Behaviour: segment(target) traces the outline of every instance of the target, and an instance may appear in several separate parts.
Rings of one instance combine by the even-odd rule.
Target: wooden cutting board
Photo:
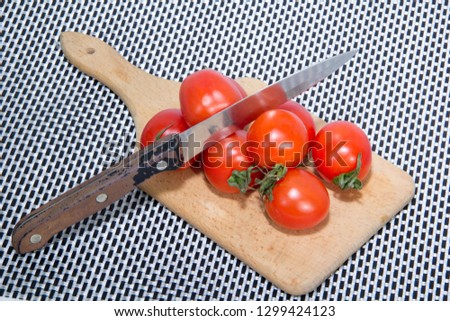
[[[284,231],[271,224],[264,212],[256,192],[248,196],[222,194],[212,189],[200,171],[189,170],[163,173],[155,176],[139,187],[207,236],[286,292],[296,295],[307,293],[315,289],[404,207],[413,197],[415,188],[413,180],[409,175],[374,153],[372,171],[362,191],[350,191],[342,192],[328,185],[331,201],[329,218],[318,227],[304,232],[292,232]],[[179,106],[178,94],[180,83],[153,76],[127,62],[119,53],[99,39],[78,33],[66,32],[61,35],[62,49],[69,62],[88,75],[103,83],[118,95],[128,108],[135,123],[138,141],[143,128],[148,120],[158,111]],[[249,78],[237,79],[248,93],[252,93],[265,86],[264,82]],[[320,128],[325,123],[316,117],[316,125]]]

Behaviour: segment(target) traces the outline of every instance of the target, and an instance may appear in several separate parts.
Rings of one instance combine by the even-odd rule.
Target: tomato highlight
[[[245,92],[240,85],[231,79],[214,70],[206,69],[195,72],[184,79],[181,85],[179,95],[181,111],[187,123],[192,126],[222,110],[245,97]]]

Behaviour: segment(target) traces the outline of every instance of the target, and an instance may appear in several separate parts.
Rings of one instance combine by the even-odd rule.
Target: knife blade
[[[248,124],[265,111],[272,109],[295,97],[304,92],[337,70],[355,55],[357,51],[350,51],[330,58],[291,75],[245,98],[183,132],[176,135],[167,136],[128,157],[106,170],[33,211],[21,219],[16,225],[12,234],[12,245],[18,253],[23,254],[37,250],[45,246],[52,236],[72,225],[90,216],[121,198],[153,175],[166,171],[175,170],[215,142],[222,139]]]

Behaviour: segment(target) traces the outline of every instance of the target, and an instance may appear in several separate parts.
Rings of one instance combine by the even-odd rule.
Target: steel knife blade
[[[354,50],[327,59],[289,76],[247,97],[179,134],[165,137],[137,152],[106,170],[33,211],[21,219],[15,226],[12,236],[12,245],[17,252],[22,254],[40,249],[57,233],[106,207],[128,193],[155,174],[170,170],[175,170],[212,144],[222,139],[248,124],[265,111],[272,109],[299,95],[336,71],[356,54]]]
[[[265,111],[276,107],[306,91],[310,88],[336,71],[356,54],[356,51],[351,51],[332,57],[291,75],[267,87],[252,95],[247,97],[227,108],[192,127],[180,134],[180,140],[185,160],[191,159],[207,147],[209,143],[219,140],[229,135],[238,129],[243,127],[255,119]]]

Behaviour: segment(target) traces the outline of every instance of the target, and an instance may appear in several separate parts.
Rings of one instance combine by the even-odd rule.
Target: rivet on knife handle
[[[37,250],[43,247],[53,235],[95,213],[121,198],[141,183],[155,174],[164,171],[177,169],[182,163],[178,135],[168,136],[140,151],[135,153],[112,167],[37,209],[21,219],[15,227],[12,236],[12,244],[16,251],[21,254]]]

